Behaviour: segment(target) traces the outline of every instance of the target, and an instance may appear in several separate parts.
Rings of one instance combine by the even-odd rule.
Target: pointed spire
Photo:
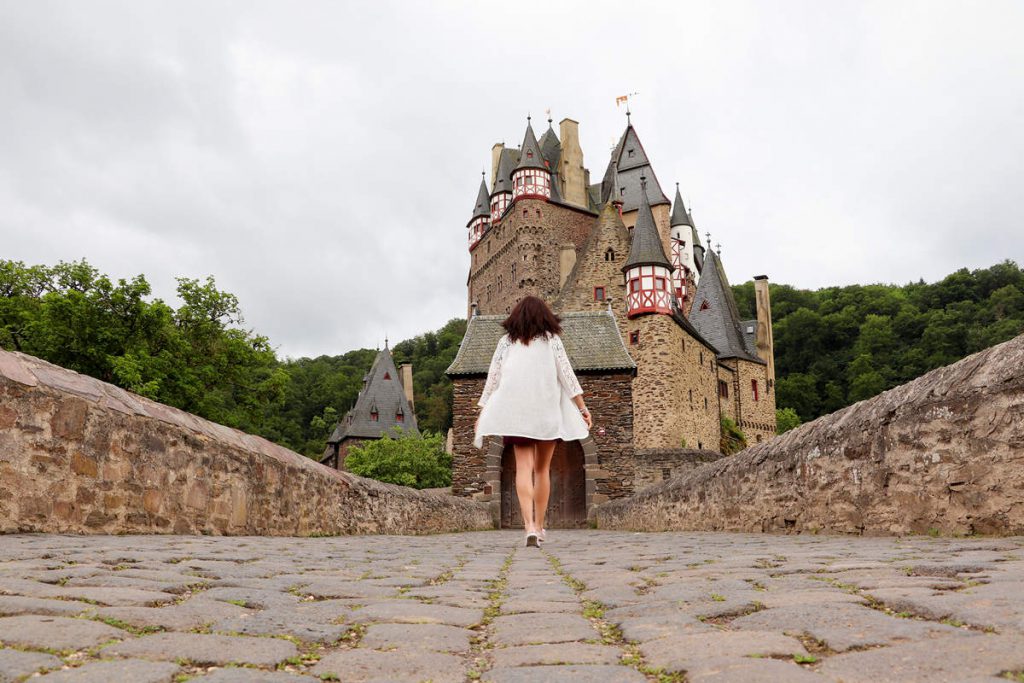
[[[531,168],[549,170],[545,163],[542,153],[528,116],[528,124],[522,145],[520,151],[520,158],[515,170]]]
[[[479,217],[489,217],[490,213],[490,195],[487,188],[485,172],[482,172],[482,177],[480,186],[470,222]]]
[[[503,148],[500,154],[497,173],[494,183],[494,189],[492,194],[505,193],[512,193],[512,184],[511,177],[518,161],[518,151],[506,148]]]
[[[638,265],[654,265],[663,266],[671,271],[673,267],[665,254],[664,249],[646,192],[646,177],[641,176],[641,201],[636,223],[633,232],[629,256],[622,268],[623,272]]]
[[[718,350],[719,358],[739,358],[760,363],[765,362],[750,353],[744,341],[737,304],[718,255],[709,249],[705,262],[705,266],[694,297],[694,305],[689,317],[690,321],[701,335]]]
[[[670,226],[688,226],[693,227],[693,221],[686,208],[680,193],[679,183],[676,183],[676,194],[673,204],[670,222]]]

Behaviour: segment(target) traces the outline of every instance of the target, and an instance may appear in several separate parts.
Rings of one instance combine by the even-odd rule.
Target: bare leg
[[[537,529],[534,518],[534,500],[535,492],[533,479],[534,467],[534,445],[514,445],[514,449],[516,461],[516,488],[526,531],[529,532]]]
[[[557,441],[539,441],[536,446],[536,457],[534,463],[534,497],[536,505],[536,527],[538,531],[544,527],[545,515],[550,493],[550,464]]]

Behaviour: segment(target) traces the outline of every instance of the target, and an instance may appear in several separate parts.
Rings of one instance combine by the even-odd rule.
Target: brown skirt
[[[536,444],[538,440],[530,437],[518,436],[503,436],[503,446],[514,445],[529,445]]]

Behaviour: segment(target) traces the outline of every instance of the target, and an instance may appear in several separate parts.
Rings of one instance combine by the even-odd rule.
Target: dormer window
[[[709,303],[706,299],[704,300],[703,300],[699,308],[699,310],[703,311],[704,310],[708,310],[710,307]]]
[[[390,374],[386,371],[384,376],[383,379],[386,380],[390,380],[391,378]]]
[[[627,151],[628,158],[633,158],[635,154],[635,150],[631,148]]]
[[[370,419],[373,421],[378,421],[379,419],[379,414],[376,408],[372,408],[370,414]]]

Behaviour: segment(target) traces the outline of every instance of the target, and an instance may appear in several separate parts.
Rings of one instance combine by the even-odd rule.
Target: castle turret
[[[484,233],[490,226],[490,198],[487,188],[485,178],[481,178],[481,183],[471,219],[467,224],[469,231],[468,235],[469,249],[472,250]]]
[[[522,198],[538,198],[546,200],[551,197],[551,174],[547,163],[544,158],[528,117],[528,123],[523,143],[520,150],[519,162],[512,174],[512,201]]]
[[[633,230],[629,256],[622,268],[627,283],[626,296],[627,317],[631,318],[648,313],[671,314],[673,294],[670,288],[672,266],[665,254],[647,195],[646,178],[641,178],[640,204],[636,224]]]
[[[500,220],[511,203],[512,199],[512,174],[518,162],[518,154],[516,150],[508,149],[503,147],[499,150],[494,180],[494,185],[490,199],[490,211],[492,224]]]
[[[696,266],[694,261],[692,235],[694,231],[693,222],[685,206],[677,182],[675,198],[670,219],[670,227],[671,261],[674,268],[673,275],[673,288],[677,299],[681,302],[687,301],[692,295],[687,286],[688,279],[696,280]]]

